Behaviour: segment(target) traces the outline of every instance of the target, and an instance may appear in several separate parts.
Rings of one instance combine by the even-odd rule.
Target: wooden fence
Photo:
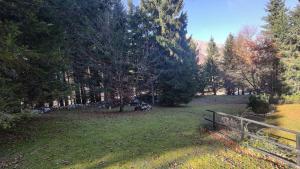
[[[242,140],[246,138],[251,138],[257,140],[261,140],[275,146],[288,151],[291,152],[295,152],[296,154],[296,160],[291,161],[280,155],[278,155],[263,149],[254,147],[250,147],[262,153],[266,154],[284,162],[294,167],[299,168],[300,168],[300,132],[283,128],[265,123],[245,118],[224,113],[207,110],[207,111],[212,113],[212,119],[210,119],[206,117],[204,119],[212,123],[212,126],[213,130],[217,130],[218,127],[221,126],[229,129],[239,133],[241,141]],[[251,124],[256,126],[260,126],[260,130],[266,128],[279,131],[282,131],[295,135],[296,140],[291,140],[296,143],[296,146],[294,147],[288,144],[284,144],[276,140],[258,135],[254,132],[249,132],[247,127]],[[222,119],[223,117],[223,120],[217,120],[221,118]],[[234,125],[232,125],[233,120],[234,121]]]

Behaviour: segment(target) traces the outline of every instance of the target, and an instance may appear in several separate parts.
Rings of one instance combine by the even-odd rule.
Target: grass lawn
[[[274,168],[273,164],[259,158],[255,158],[235,152],[214,139],[200,128],[204,125],[203,116],[208,113],[204,110],[209,109],[230,113],[244,111],[245,104],[226,104],[204,105],[194,102],[187,107],[169,108],[155,108],[150,112],[103,113],[89,110],[58,112],[44,115],[28,123],[26,127],[20,128],[16,131],[19,136],[15,137],[11,134],[9,139],[0,138],[0,168],[9,163],[9,168],[48,169],[77,169],[110,168],[132,169],[163,168],[221,168]]]
[[[267,121],[269,123],[271,123],[281,127],[286,128],[293,130],[300,131],[300,104],[287,104],[283,105],[280,105],[276,106],[276,112],[272,116],[271,115]],[[297,137],[293,134],[290,134],[285,132],[279,131],[275,131],[277,132],[272,132],[276,135],[289,139],[295,140],[296,138]],[[287,143],[291,143],[295,146],[295,142],[291,142],[287,141]]]

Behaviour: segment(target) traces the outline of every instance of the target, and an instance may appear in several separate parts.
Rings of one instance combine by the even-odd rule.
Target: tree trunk
[[[62,99],[60,99],[59,103],[60,107],[63,107],[64,105],[64,100]]]
[[[213,91],[214,95],[217,95],[217,92],[215,87],[213,87]]]
[[[100,102],[101,100],[101,93],[99,94],[98,92],[95,96],[95,98],[96,102]]]
[[[120,107],[119,112],[123,112],[124,110],[124,102],[122,94],[120,94]]]
[[[155,84],[151,83],[151,87],[152,101],[152,105],[156,104],[155,103],[155,98],[154,89],[154,85]]]
[[[79,83],[79,85],[75,90],[76,99],[74,100],[76,100],[76,104],[81,104],[82,103],[80,89],[81,88],[80,85]]]
[[[93,87],[90,87],[90,96],[89,94],[90,98],[90,102],[92,103],[95,103],[96,101],[95,90],[91,88]]]
[[[82,104],[86,104],[87,102],[86,94],[85,90],[84,85],[82,85],[80,86],[81,94]]]
[[[37,108],[44,107],[44,103],[42,102],[38,102],[38,104],[36,106]]]
[[[65,106],[68,106],[69,104],[69,99],[67,95],[64,100]]]
[[[227,90],[227,95],[232,95],[232,89],[230,88],[225,89]]]
[[[52,108],[53,106],[53,101],[50,101],[49,103],[49,107]]]
[[[119,112],[123,112],[124,110],[124,105],[121,104],[120,107]]]

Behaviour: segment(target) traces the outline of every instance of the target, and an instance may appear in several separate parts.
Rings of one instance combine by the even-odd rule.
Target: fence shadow
[[[230,130],[230,134],[228,137],[232,138],[233,140],[242,141],[246,139],[248,143],[252,147],[250,143],[254,143],[254,149],[269,155],[286,163],[292,166],[300,165],[300,132],[295,131],[287,129],[273,125],[265,123],[264,118],[260,117],[258,119],[261,121],[252,120],[258,118],[257,117],[250,119],[244,117],[240,117],[228,114],[207,110],[212,113],[212,119],[204,118],[208,121],[212,123],[213,128],[216,132],[221,130],[218,128]],[[297,137],[294,139],[287,138],[280,136],[276,136],[271,135],[274,130],[291,134],[293,134]],[[293,147],[285,142],[279,140],[284,139],[291,142],[291,140],[298,145]],[[273,120],[276,120],[282,117],[278,116],[273,116]],[[231,137],[236,134],[238,136]],[[253,140],[254,142],[248,142]],[[257,140],[259,142],[257,145]],[[253,115],[250,116],[253,117]],[[292,157],[295,156],[295,158]]]

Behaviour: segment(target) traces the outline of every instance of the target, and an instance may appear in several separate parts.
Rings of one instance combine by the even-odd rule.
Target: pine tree
[[[287,11],[285,7],[284,1],[280,0],[271,0],[267,7],[267,12],[269,13],[265,20],[267,24],[265,28],[268,36],[272,38],[276,45],[278,49],[278,53],[284,57],[280,58],[285,70],[282,75],[285,80],[285,84],[287,87],[286,93],[287,92],[290,94],[299,93],[300,84],[299,83],[300,76],[297,70],[300,68],[297,57],[299,57],[300,43],[299,38],[299,29],[300,31],[299,24],[299,5],[290,13],[289,20],[286,13]]]
[[[286,86],[287,86],[287,94],[299,94],[300,92],[300,72],[299,74],[300,67],[300,63],[299,59],[300,55],[300,5],[298,5],[292,12],[291,10],[290,18],[289,33],[287,37],[287,41],[286,45],[288,49],[288,53],[286,57],[282,59],[285,67],[284,77]]]
[[[127,35],[127,39],[126,43],[128,44],[127,53],[131,63],[131,67],[132,71],[134,74],[134,82],[135,94],[138,95],[140,94],[140,91],[145,90],[148,84],[146,81],[146,74],[149,72],[148,67],[149,62],[148,57],[149,56],[145,53],[146,49],[144,48],[148,47],[147,42],[147,38],[149,38],[147,35],[148,30],[146,29],[144,21],[144,16],[139,7],[135,6],[132,2],[132,0],[128,0],[127,24],[127,29],[126,27]]]
[[[226,68],[229,68],[234,66],[234,54],[235,56],[233,48],[234,42],[234,38],[232,34],[229,34],[225,42],[224,48],[223,59],[224,66],[226,66]]]
[[[198,65],[198,69],[196,78],[197,86],[197,92],[202,93],[200,94],[205,95],[205,90],[207,87],[208,83],[208,79],[206,77],[205,67],[202,65]]]
[[[62,83],[62,73],[65,69],[65,61],[60,52],[62,36],[60,30],[49,22],[48,18],[40,12],[41,1],[29,0],[31,1],[1,1],[0,4],[0,49],[0,62],[1,66],[0,71],[1,94],[0,105],[0,126],[9,127],[14,121],[14,117],[18,114],[22,113],[27,108],[32,108],[42,106],[45,102],[64,94],[67,90],[66,86]],[[2,118],[4,115],[4,121]]]
[[[75,97],[73,94],[66,97],[59,98],[61,106],[67,105],[68,102],[74,99],[77,104],[85,104],[89,102],[97,102],[101,100],[101,93],[105,91],[103,74],[106,74],[107,68],[105,64],[107,63],[110,57],[110,52],[109,54],[110,46],[106,42],[108,35],[105,33],[110,31],[109,19],[110,9],[112,4],[111,0],[100,1],[94,0],[80,1],[82,0],[67,0],[63,1],[59,0],[52,0],[50,1],[46,0],[41,11],[44,11],[44,13],[53,24],[61,30],[63,39],[63,43],[61,52],[69,62],[68,69],[64,74],[65,74],[66,79],[70,79],[65,82],[75,91]],[[71,100],[66,99],[71,97]]]
[[[295,57],[299,57],[300,55],[300,5],[298,4],[293,11],[292,10],[289,18],[290,18],[289,30],[288,31],[289,33],[287,37],[287,44],[289,47],[289,51],[290,51],[292,56]]]
[[[217,91],[220,86],[221,81],[220,76],[220,71],[218,65],[219,65],[220,57],[219,53],[218,48],[213,38],[211,38],[207,49],[207,59],[205,63],[205,68],[206,77],[208,82],[208,86],[213,92],[215,96],[217,93]]]
[[[119,98],[120,104],[120,112],[122,112],[126,102],[133,94],[132,81],[132,74],[130,73],[132,60],[128,54],[128,34],[126,34],[126,14],[123,5],[120,0],[116,0],[113,4],[109,22],[111,30],[110,29],[109,35],[107,40],[110,46],[110,65],[108,65],[110,74],[108,77],[110,81],[111,86],[109,86],[111,91],[111,98],[113,101],[116,95]],[[131,49],[133,44],[132,43],[130,47]]]
[[[160,103],[166,105],[177,105],[183,103],[188,103],[193,97],[196,91],[196,85],[195,81],[196,77],[196,67],[195,54],[191,48],[190,40],[186,38],[187,33],[186,29],[187,25],[187,14],[182,12],[183,4],[183,0],[179,0],[175,1],[150,1],[151,7],[155,6],[153,14],[157,15],[156,22],[158,30],[156,38],[159,44],[161,52],[161,58],[159,62],[159,73],[160,71],[159,81]]]
[[[284,43],[286,39],[286,31],[288,28],[288,22],[287,9],[286,9],[284,0],[270,0],[266,7],[266,11],[268,14],[264,19],[266,23],[264,27],[264,32],[267,36],[271,37],[274,42],[276,43],[277,47],[283,50],[285,48]]]
[[[234,38],[232,34],[229,34],[226,40],[224,48],[223,58],[222,67],[224,74],[224,86],[226,90],[228,95],[234,95],[234,93],[236,85],[234,79],[235,67],[236,62],[235,61],[235,55],[233,47],[234,43]]]
[[[276,69],[274,74],[275,74],[272,79],[281,80],[282,80],[284,76],[287,76],[289,67],[286,61],[290,56],[291,55],[289,51],[290,51],[289,38],[290,33],[287,31],[291,29],[290,28],[289,19],[287,14],[287,10],[285,6],[285,2],[282,0],[270,0],[270,1],[267,6],[266,12],[268,12],[268,14],[264,19],[266,23],[265,28],[265,33],[266,37],[271,38],[272,42],[276,45],[271,47],[272,48],[276,48],[274,55],[278,57],[279,56],[285,56],[281,58],[283,59],[276,59],[274,60],[278,60],[273,62],[273,68]],[[268,84],[272,84],[273,88],[271,93],[274,94],[274,93],[278,94],[281,93],[282,84],[277,83],[275,84],[274,80],[273,82],[272,82]],[[280,65],[282,65],[286,68],[287,72],[282,72],[281,68],[283,67]]]

